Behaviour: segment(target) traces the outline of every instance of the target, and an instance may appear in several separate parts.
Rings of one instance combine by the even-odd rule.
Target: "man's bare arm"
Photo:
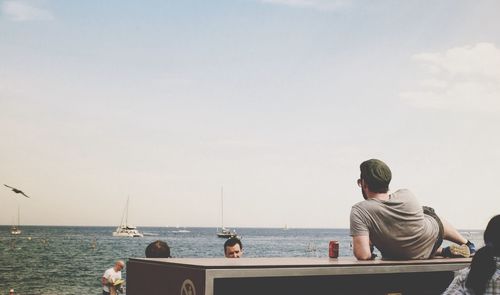
[[[368,260],[372,259],[372,254],[370,250],[370,240],[368,235],[364,236],[360,236],[353,236],[353,252],[355,257],[359,260]]]

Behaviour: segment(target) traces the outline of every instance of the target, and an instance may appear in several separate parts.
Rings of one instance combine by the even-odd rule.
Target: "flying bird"
[[[18,193],[23,195],[24,196],[28,198],[31,198],[22,191],[18,189],[5,184],[3,185],[11,189],[14,193]]]

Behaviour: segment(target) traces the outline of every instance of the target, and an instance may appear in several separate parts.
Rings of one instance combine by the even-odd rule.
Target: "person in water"
[[[170,248],[166,242],[159,240],[153,242],[148,245],[145,251],[145,254],[147,258],[171,258],[170,253]]]
[[[500,294],[500,215],[495,215],[489,222],[483,235],[485,246],[479,249],[474,256],[470,267],[459,272],[448,288],[443,294],[446,295],[456,295],[460,294],[469,295],[479,295],[488,294],[486,295]]]
[[[224,253],[226,258],[240,258],[243,254],[243,248],[242,243],[240,239],[236,237],[230,237],[224,244]]]
[[[457,230],[444,220],[439,218],[431,207],[421,207],[415,196],[407,189],[398,190],[393,193],[389,193],[389,186],[392,176],[391,170],[383,161],[376,159],[370,159],[360,164],[360,177],[357,181],[364,200],[352,206],[350,217],[350,233],[352,237],[353,251],[355,257],[360,260],[374,259],[373,245],[380,251],[384,259],[396,259],[400,260],[413,259],[427,259],[436,255],[447,257],[468,257],[475,252],[475,246],[461,235]],[[443,239],[456,243],[449,247],[440,248]]]
[[[119,261],[116,261],[114,267],[107,269],[104,273],[101,280],[102,284],[103,291],[103,295],[109,295],[113,293],[116,293],[115,288],[115,282],[116,282],[122,278],[121,273],[121,269],[122,271],[125,267],[125,262],[121,260],[117,260]]]

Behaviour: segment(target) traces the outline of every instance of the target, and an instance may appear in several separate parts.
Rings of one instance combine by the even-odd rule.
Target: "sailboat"
[[[144,235],[138,231],[136,227],[128,224],[128,214],[129,198],[127,198],[127,201],[126,206],[123,213],[121,223],[113,233],[114,238],[115,237],[143,237]]]
[[[217,231],[217,236],[220,238],[228,238],[237,237],[237,233],[234,230],[232,231],[224,227],[224,212],[223,193],[223,186],[221,189],[221,227],[220,231]]]
[[[15,225],[12,226],[11,230],[11,234],[14,235],[20,235],[22,232],[20,228],[20,209],[18,206],[18,215],[17,226]]]

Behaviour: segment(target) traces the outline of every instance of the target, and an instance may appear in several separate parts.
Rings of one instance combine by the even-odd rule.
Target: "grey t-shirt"
[[[426,259],[430,257],[434,245],[438,237],[439,231],[439,227],[437,222],[433,217],[424,214],[421,206],[414,195],[409,190],[401,189],[391,194],[388,201],[382,201],[374,199],[370,199],[359,202],[352,207],[350,217],[350,232],[351,236],[360,236],[369,235],[370,240],[380,251],[384,259]]]

